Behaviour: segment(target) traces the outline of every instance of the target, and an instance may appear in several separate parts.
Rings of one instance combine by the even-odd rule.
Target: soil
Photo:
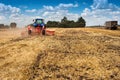
[[[39,35],[33,36],[24,37],[20,34],[23,30],[18,29],[14,30],[0,30],[0,80],[119,80],[120,78],[120,32],[119,30],[111,31],[113,30],[108,30],[92,28],[56,28],[52,29],[56,31],[54,36],[43,36]]]

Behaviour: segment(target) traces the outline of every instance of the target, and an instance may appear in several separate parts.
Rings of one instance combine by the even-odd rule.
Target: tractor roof
[[[38,19],[34,19],[37,20],[44,20],[40,18],[36,18]]]

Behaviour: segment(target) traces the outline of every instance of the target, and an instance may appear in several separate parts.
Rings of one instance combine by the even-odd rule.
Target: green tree
[[[68,21],[67,18],[68,17],[64,17],[61,21],[61,23],[66,23]]]
[[[17,24],[15,22],[11,22],[13,23],[10,23],[10,27],[12,28],[16,28]]]
[[[53,21],[48,21],[47,23],[47,27],[55,27],[68,28],[72,28],[81,27],[85,27],[86,25],[86,21],[81,17],[75,22],[72,20],[68,20],[67,17],[63,17],[63,19],[61,19],[61,22]]]
[[[0,24],[0,28],[4,28],[4,24]]]
[[[67,17],[63,17],[65,18],[61,19],[61,22],[59,26],[63,28],[65,28],[69,27],[68,24],[68,22]]]
[[[48,21],[46,25],[48,27],[58,27],[59,26],[59,22],[55,21]]]
[[[76,22],[76,27],[85,27],[86,25],[86,21],[81,17],[77,19],[79,20]]]
[[[71,28],[75,27],[75,23],[72,19],[71,21],[67,21],[67,25],[70,29]]]
[[[10,26],[8,25],[4,25],[4,28],[8,29]]]

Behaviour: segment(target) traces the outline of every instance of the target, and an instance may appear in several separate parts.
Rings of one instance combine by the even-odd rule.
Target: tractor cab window
[[[42,24],[43,22],[43,20],[36,20],[37,25],[38,24]]]

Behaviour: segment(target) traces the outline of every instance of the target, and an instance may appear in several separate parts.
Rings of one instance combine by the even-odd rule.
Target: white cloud
[[[45,6],[44,4],[43,8],[47,10],[54,10],[53,6]]]
[[[108,3],[108,0],[93,0],[94,2],[92,6],[91,4],[91,8],[94,9],[107,9],[116,10],[120,10],[120,7],[117,6],[111,3]]]
[[[71,4],[73,3],[65,4],[62,3],[58,5],[57,8],[69,8],[74,7],[78,7],[78,4]]]
[[[59,21],[65,16],[72,20],[75,20],[80,16],[77,14],[70,13],[68,9],[71,8],[79,7],[78,6],[78,4],[71,4],[73,3],[65,4],[62,3],[56,6],[43,6],[43,10],[40,10],[40,12],[45,19],[46,21],[51,20]],[[42,12],[41,13],[41,11],[42,11]]]
[[[50,20],[54,21],[52,20],[59,21],[65,16],[69,18],[67,19],[74,20],[78,20],[76,19],[80,16],[77,14],[69,13],[68,10],[57,10],[50,12],[48,11],[44,12],[42,16],[44,17],[46,21]]]
[[[113,20],[117,20],[120,21],[120,7],[116,6],[115,4],[109,3],[108,4],[108,0],[94,0],[94,2],[92,6],[91,4],[91,8],[85,8],[81,14],[81,16],[83,16],[84,17],[86,21],[88,26],[95,25],[104,25],[105,21]]]
[[[69,12],[68,8],[73,8],[78,7],[78,4],[74,4],[70,3],[68,4],[64,4],[62,3],[56,6],[48,6],[44,5],[42,9],[33,9],[29,10],[28,8],[23,12],[25,13],[22,13],[20,8],[14,7],[10,5],[6,5],[2,3],[0,3],[0,19],[2,19],[1,23],[2,22],[6,24],[10,24],[11,22],[15,22],[19,25],[17,26],[22,26],[32,23],[32,20],[36,18],[41,18],[45,19],[45,23],[46,22],[49,20],[61,21],[60,20],[65,16],[70,18],[68,19],[75,20],[80,16],[78,14],[74,14]],[[28,13],[32,13],[28,15],[27,15]],[[21,6],[22,9],[24,6]],[[24,10],[26,7],[23,9]],[[30,15],[33,14],[35,15]],[[4,14],[4,18],[3,16]]]
[[[31,9],[33,10],[26,10],[26,12],[33,13],[37,11],[36,9]]]
[[[91,5],[92,9],[101,9],[106,8],[108,4],[108,0],[94,0],[94,2],[92,6]]]
[[[5,16],[0,16],[0,21],[3,20],[5,20]]]
[[[0,3],[0,13],[1,13],[5,15],[5,14],[18,13],[20,12],[20,8],[14,7],[13,7],[10,5],[6,5],[2,3]]]
[[[2,3],[0,3],[0,23],[6,24],[9,25],[11,20],[10,16],[14,14],[20,14],[21,13],[21,9],[16,7],[14,7],[10,5],[6,5]]]
[[[45,22],[49,21],[47,20],[52,20],[59,21],[65,16],[69,18],[67,19],[74,20],[76,21],[81,15],[84,19],[85,17],[86,23],[87,21],[87,26],[92,25],[103,25],[105,21],[112,20],[116,20],[120,21],[120,7],[117,6],[113,4],[109,3],[108,4],[108,0],[94,0],[94,2],[91,6],[90,8],[85,8],[81,14],[73,13],[69,12],[69,8],[75,8],[79,6],[78,4],[74,4],[70,3],[68,4],[64,4],[62,3],[56,6],[48,6],[44,5],[42,9],[32,9],[30,10],[26,9],[23,14],[21,10],[21,9],[16,7],[10,6],[12,5],[7,5],[0,3],[0,22],[7,23],[9,24],[11,22],[15,22],[19,25],[17,26],[22,26],[32,23],[32,20],[36,18],[41,18],[45,19]],[[31,13],[28,15],[26,14]],[[33,14],[35,15],[30,15]]]
[[[71,4],[73,3],[66,4],[60,3],[59,5],[55,6],[47,6],[45,5],[43,6],[44,10],[50,10],[50,11],[54,10],[58,10],[59,8],[59,10],[63,9],[61,10],[65,9],[78,7],[78,4]]]

